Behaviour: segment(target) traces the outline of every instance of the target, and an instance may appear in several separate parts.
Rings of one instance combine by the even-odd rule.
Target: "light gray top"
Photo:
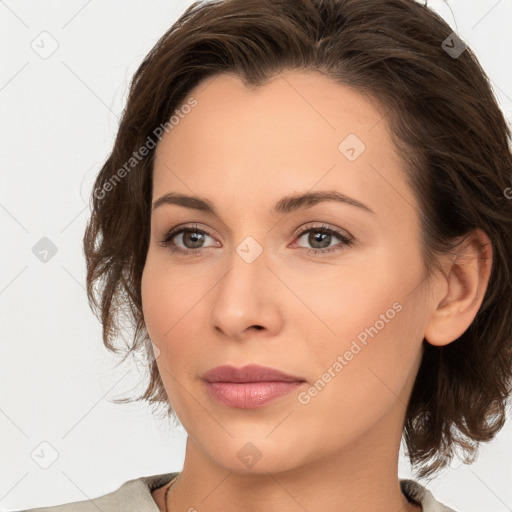
[[[141,477],[127,481],[116,490],[93,499],[63,504],[49,507],[28,509],[20,512],[126,512],[130,511],[145,512],[161,512],[152,497],[151,491],[168,483],[179,472],[175,472]],[[411,501],[422,505],[422,512],[456,512],[455,510],[444,505],[436,500],[430,491],[416,481],[407,479],[401,479],[400,484],[402,491]]]

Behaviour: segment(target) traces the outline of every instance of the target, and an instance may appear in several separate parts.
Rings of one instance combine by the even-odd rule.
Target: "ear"
[[[424,337],[428,343],[438,346],[444,346],[459,338],[467,329],[474,319],[482,303],[489,281],[492,265],[492,245],[487,235],[480,229],[475,229],[470,234],[463,237],[456,248],[456,255],[451,257],[443,267],[443,276],[433,288],[433,310],[428,318]]]

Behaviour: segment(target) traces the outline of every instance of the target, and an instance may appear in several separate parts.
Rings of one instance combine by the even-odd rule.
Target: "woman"
[[[138,478],[99,498],[39,510],[250,511],[451,511],[416,480],[398,480],[397,465],[401,439],[419,477],[432,476],[445,466],[458,448],[470,461],[480,441],[490,441],[503,425],[511,386],[512,207],[510,134],[485,76],[471,50],[431,10],[411,0],[226,0],[192,5],[153,48],[135,74],[113,150],[96,179],[84,243],[89,299],[103,324],[105,345],[113,350],[119,310],[127,309],[136,328],[132,350],[146,353],[151,379],[141,400],[164,405],[188,432],[183,471]]]

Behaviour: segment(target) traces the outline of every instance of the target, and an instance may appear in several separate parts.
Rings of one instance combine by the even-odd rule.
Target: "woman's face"
[[[188,207],[164,201],[152,211],[150,242],[142,282],[143,310],[149,336],[161,352],[156,362],[173,408],[203,458],[237,472],[283,471],[337,453],[348,457],[354,447],[398,451],[406,405],[421,357],[423,337],[430,305],[421,257],[418,207],[406,182],[402,161],[391,142],[386,117],[359,94],[315,72],[287,72],[253,91],[232,75],[219,75],[209,79],[191,93],[197,102],[162,139],[156,149],[153,180],[153,203],[170,192],[195,197],[213,204],[214,213],[190,203]],[[265,366],[302,378],[289,392],[255,407],[215,400],[202,376],[210,369],[224,364],[238,368],[250,364]],[[290,197],[317,193],[335,194],[348,200],[283,200]],[[250,385],[225,385],[224,393],[250,393]],[[166,248],[160,244],[172,228],[191,230],[173,235]]]

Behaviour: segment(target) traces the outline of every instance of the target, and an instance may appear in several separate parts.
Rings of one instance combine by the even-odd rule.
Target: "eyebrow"
[[[280,199],[269,212],[275,214],[286,214],[302,208],[308,208],[322,202],[332,201],[347,204],[356,207],[373,214],[376,214],[370,207],[359,201],[334,190],[329,190],[296,194],[291,194]],[[162,196],[155,201],[152,206],[152,211],[165,204],[176,205],[205,212],[210,214],[217,215],[217,212],[213,203],[207,199],[195,196],[190,196],[179,193],[171,192]]]

